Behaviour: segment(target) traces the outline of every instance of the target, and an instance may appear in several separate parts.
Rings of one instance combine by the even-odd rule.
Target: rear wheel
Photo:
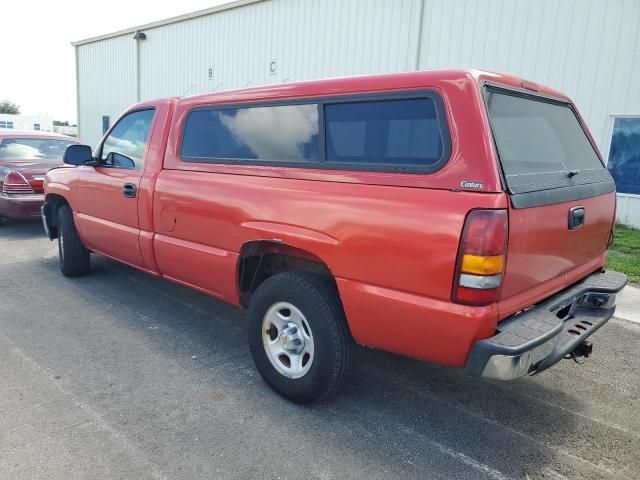
[[[286,272],[269,278],[262,283],[252,297],[248,312],[249,347],[258,371],[270,387],[282,396],[295,403],[308,403],[329,398],[339,390],[352,367],[354,344],[350,334],[336,287],[333,283],[317,275],[295,272]]]
[[[80,239],[76,230],[71,209],[66,205],[59,207],[57,219],[60,269],[63,274],[68,277],[73,277],[85,275],[89,272],[90,264],[90,252],[85,248]]]

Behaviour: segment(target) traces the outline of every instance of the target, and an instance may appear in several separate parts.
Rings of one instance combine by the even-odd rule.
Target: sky
[[[93,0],[35,0],[29,1],[12,0],[3,2],[0,11],[0,27],[4,44],[0,49],[0,100],[10,100],[20,105],[23,114],[52,116],[54,120],[76,122],[75,55],[71,42],[112,32],[230,2],[226,0],[181,0],[177,2],[164,0],[108,0],[104,3]]]

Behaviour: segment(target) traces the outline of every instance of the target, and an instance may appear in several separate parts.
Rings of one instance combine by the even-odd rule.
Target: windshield
[[[5,138],[0,141],[0,160],[8,159],[13,160],[32,160],[36,159],[57,160],[61,161],[65,150],[69,145],[75,143],[70,140],[48,139],[24,138]]]
[[[508,187],[513,191],[531,191],[566,186],[576,182],[585,183],[590,175],[584,175],[584,171],[604,170],[604,167],[572,108],[567,104],[548,99],[495,89],[488,89],[486,99],[487,107],[498,153]]]

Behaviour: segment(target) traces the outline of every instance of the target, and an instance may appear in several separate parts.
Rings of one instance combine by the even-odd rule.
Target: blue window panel
[[[103,135],[106,134],[110,127],[110,117],[106,115],[102,117],[102,129]]]
[[[437,164],[442,159],[444,147],[440,123],[437,117],[435,104],[430,98],[329,104],[325,106],[327,138],[327,161],[337,163],[430,166]]]
[[[635,194],[640,195],[640,117],[632,118],[621,118],[615,118],[608,163],[608,168],[614,178],[616,184],[616,188],[619,193]]]

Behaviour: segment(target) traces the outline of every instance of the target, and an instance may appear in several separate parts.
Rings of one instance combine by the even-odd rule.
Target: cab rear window
[[[574,111],[568,104],[546,98],[489,88],[485,96],[495,142],[507,186],[512,193],[528,192],[605,180],[609,178],[605,168],[580,123]]]

